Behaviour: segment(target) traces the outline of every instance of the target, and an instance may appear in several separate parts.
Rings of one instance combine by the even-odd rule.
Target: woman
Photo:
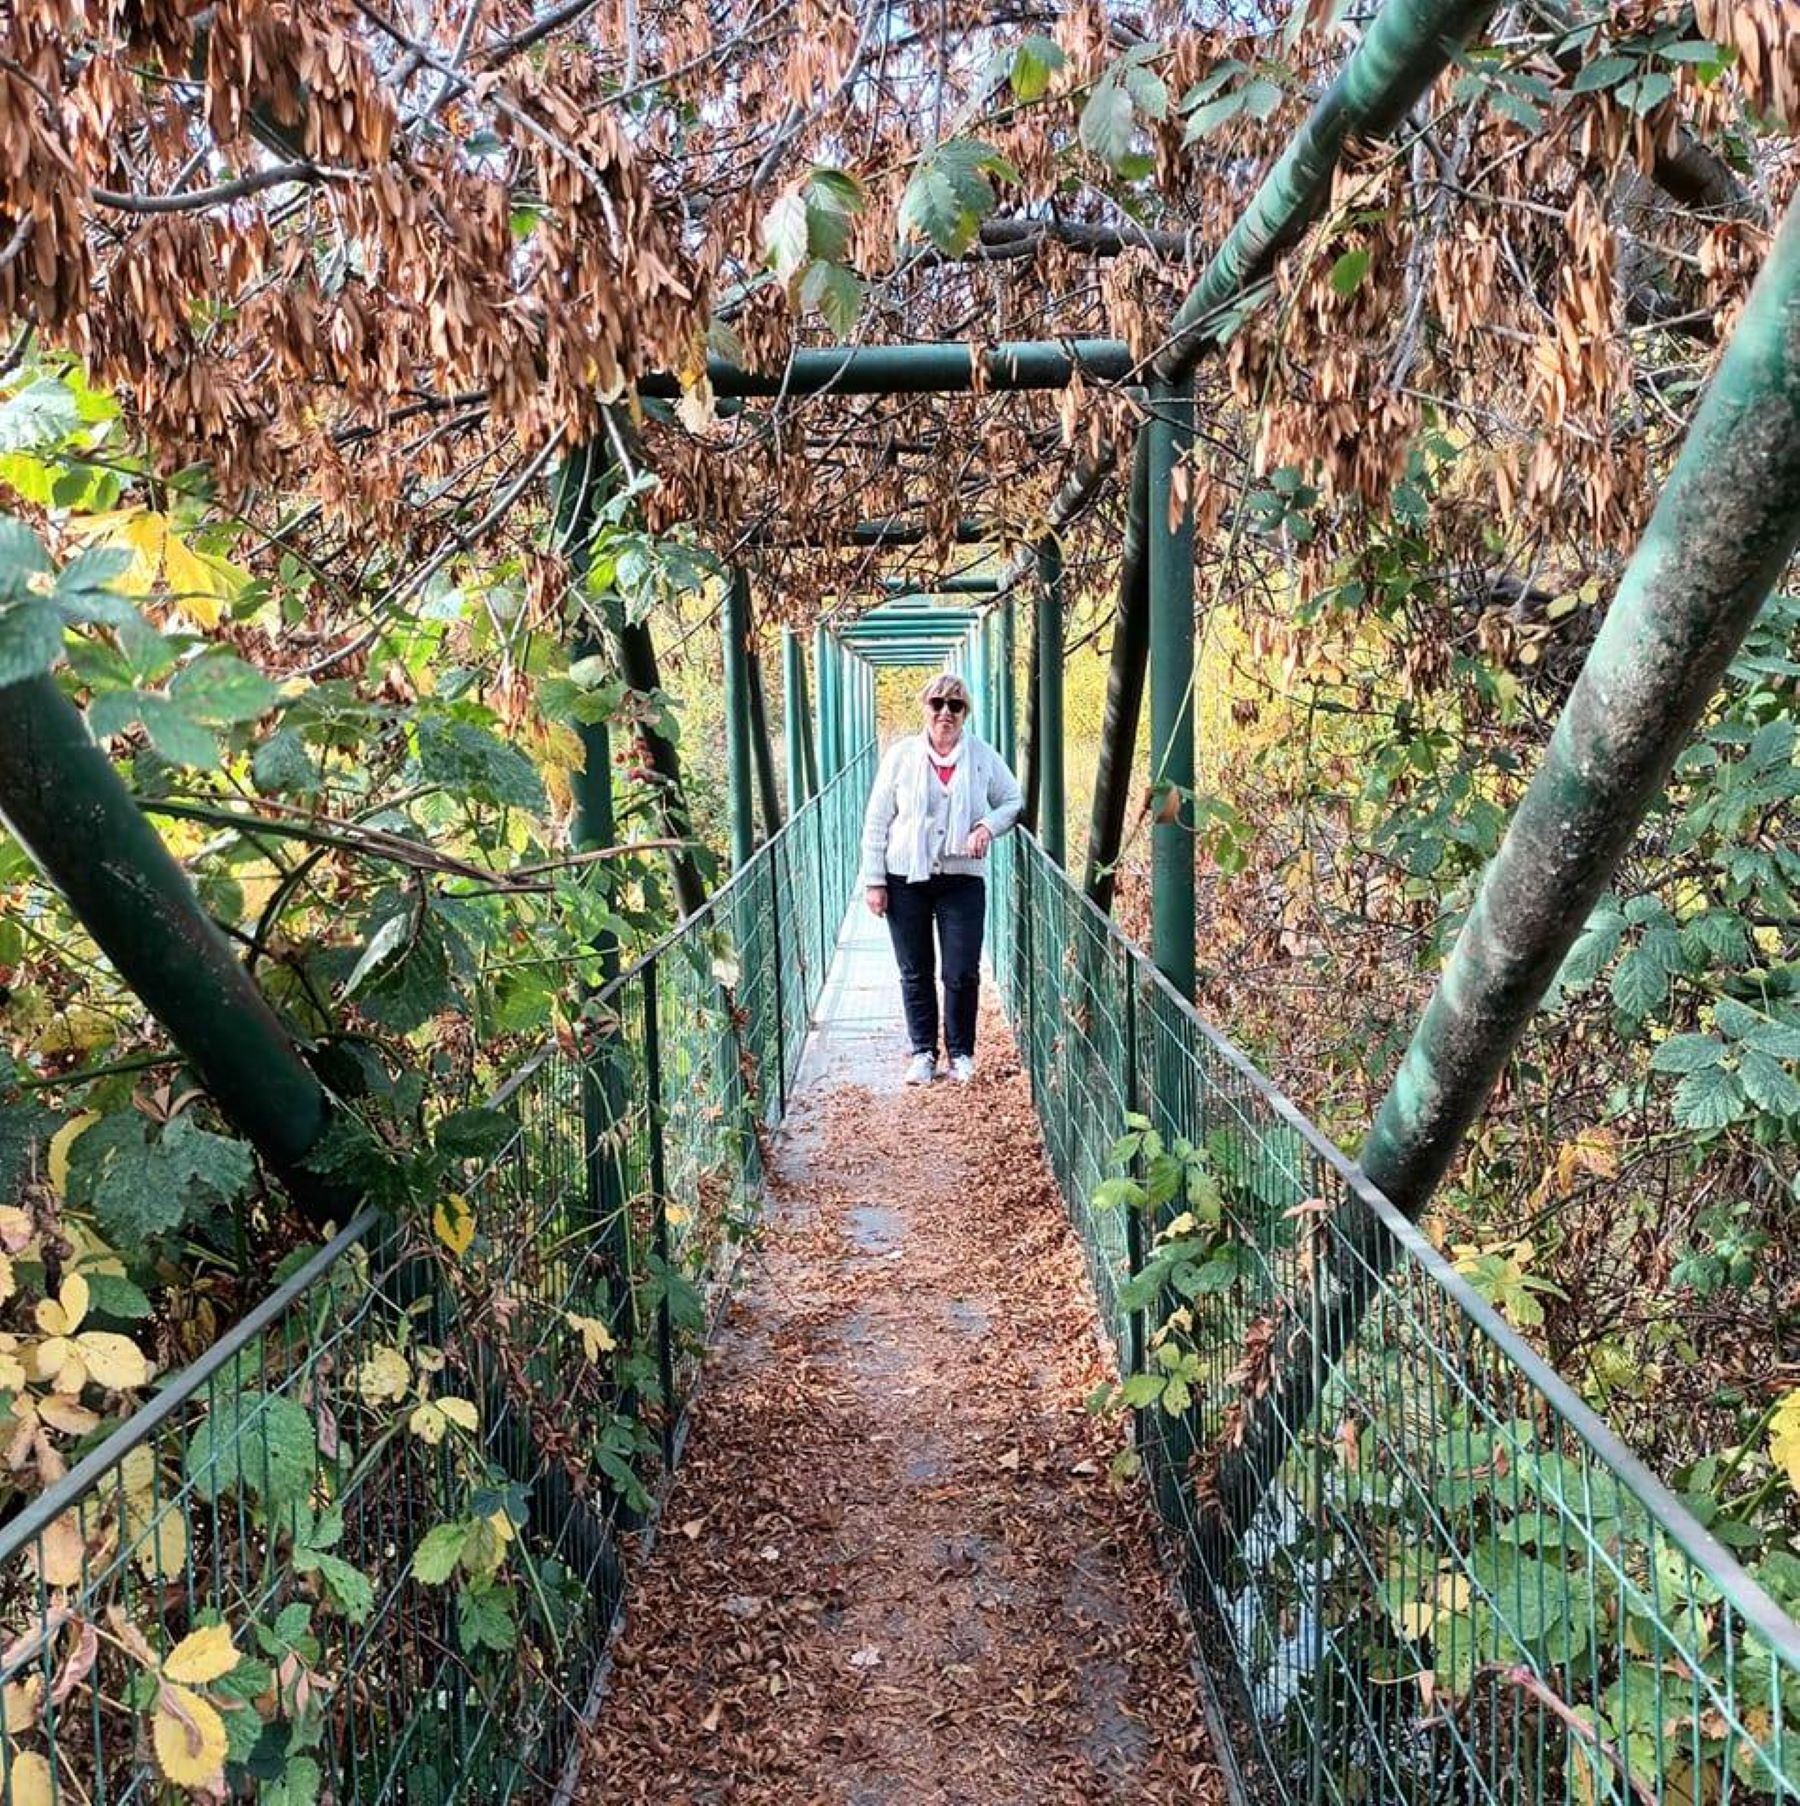
[[[981,951],[985,924],[984,859],[993,840],[1013,827],[1023,807],[1020,786],[997,752],[967,729],[970,694],[960,678],[946,673],[935,677],[921,693],[925,731],[894,743],[884,757],[868,802],[863,835],[862,873],[870,912],[887,919],[900,973],[905,1017],[912,1050],[904,1082],[925,1085],[936,1077],[939,1013],[935,976],[936,949],[941,947],[944,1043],[952,1076],[965,1084],[973,1078]]]

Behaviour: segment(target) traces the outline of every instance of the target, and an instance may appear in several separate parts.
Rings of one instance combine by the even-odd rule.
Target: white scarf
[[[965,731],[948,754],[938,754],[925,733],[917,737],[918,753],[903,762],[898,788],[899,815],[910,831],[900,849],[906,863],[901,875],[911,882],[923,882],[931,876],[929,786],[936,781],[931,765],[954,767],[949,787],[947,828],[943,851],[947,857],[963,856],[975,821],[970,764],[966,757],[972,737]]]

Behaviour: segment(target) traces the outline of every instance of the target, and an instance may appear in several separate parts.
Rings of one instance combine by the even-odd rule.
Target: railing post
[[[766,855],[769,877],[769,904],[772,952],[773,993],[775,1024],[774,1046],[779,1116],[785,1118],[787,1109],[788,1079],[786,1064],[785,1011],[783,972],[783,937],[781,929],[781,915],[784,891],[778,880],[777,864],[786,847],[786,836],[778,836],[770,843]]]
[[[1151,388],[1150,455],[1147,528],[1150,582],[1151,782],[1158,801],[1152,828],[1152,948],[1156,964],[1183,998],[1192,998],[1195,982],[1195,896],[1192,794],[1195,778],[1194,720],[1192,688],[1194,661],[1192,510],[1174,502],[1174,469],[1194,437],[1192,384],[1156,384]]]
[[[672,1264],[668,1217],[667,1168],[658,1011],[657,960],[649,959],[643,967],[642,992],[649,1177],[653,1217],[653,1240],[658,1267],[657,1346],[659,1381],[662,1397],[661,1443],[665,1468],[673,1468],[678,1417],[674,1368],[674,1340],[669,1286]]]
[[[722,633],[723,701],[727,745],[729,830],[733,870],[741,869],[749,860],[755,845],[752,788],[751,714],[746,640],[749,614],[749,580],[742,568],[733,570],[727,580],[721,618]]]
[[[1037,555],[1037,627],[1039,695],[1035,726],[1039,777],[1039,839],[1047,856],[1060,867],[1066,863],[1066,801],[1064,681],[1064,601],[1063,554],[1060,540],[1052,534],[1040,542]]]
[[[782,631],[783,722],[788,812],[790,818],[798,814],[808,797],[806,746],[808,730],[804,674],[804,649],[794,628],[783,626]]]
[[[1128,950],[1124,956],[1125,1097],[1127,1114],[1142,1114],[1141,1091],[1138,1066],[1139,1056],[1138,995],[1133,956]],[[1142,1212],[1134,1207],[1126,1212],[1127,1277],[1134,1280],[1142,1270],[1145,1255]],[[1128,1375],[1142,1371],[1146,1350],[1145,1318],[1141,1307],[1129,1312],[1125,1370]],[[1137,1421],[1141,1440],[1142,1414]]]
[[[998,691],[1000,739],[998,743],[1004,759],[1010,769],[1017,770],[1016,668],[1017,652],[1015,601],[1009,590],[999,603],[997,625],[999,677]]]

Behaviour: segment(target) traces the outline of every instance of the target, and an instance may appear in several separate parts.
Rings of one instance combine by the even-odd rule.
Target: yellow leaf
[[[31,1216],[25,1209],[11,1205],[0,1205],[0,1249],[10,1253],[20,1253],[33,1241],[35,1229]]]
[[[77,1338],[77,1346],[94,1382],[107,1390],[120,1391],[132,1390],[148,1383],[152,1372],[150,1364],[134,1343],[124,1335],[108,1332],[85,1332]]]
[[[614,1350],[617,1344],[607,1325],[597,1318],[570,1312],[565,1314],[568,1324],[580,1334],[586,1359],[591,1363],[597,1362],[602,1354]]]
[[[142,1574],[149,1580],[176,1578],[184,1572],[188,1549],[187,1524],[178,1510],[167,1509],[138,1535],[132,1546],[132,1556]]]
[[[166,537],[164,546],[166,581],[173,601],[204,628],[214,628],[221,618],[223,601],[218,574],[188,548],[171,532]]]
[[[72,1509],[53,1521],[43,1532],[28,1552],[33,1566],[44,1584],[55,1587],[73,1587],[80,1583],[84,1566],[85,1542],[76,1513]]]
[[[1415,1641],[1422,1641],[1431,1634],[1437,1615],[1435,1606],[1429,1601],[1410,1601],[1402,1605],[1399,1612],[1399,1621],[1404,1634]]]
[[[86,1281],[78,1272],[66,1275],[56,1300],[46,1299],[38,1304],[35,1315],[39,1329],[47,1336],[60,1338],[73,1335],[88,1311],[91,1294]]]
[[[362,1362],[357,1373],[358,1390],[364,1402],[373,1405],[385,1402],[396,1402],[404,1397],[411,1384],[411,1369],[404,1355],[391,1346],[380,1346]]]
[[[240,1653],[233,1644],[229,1627],[222,1623],[208,1626],[190,1633],[180,1641],[164,1660],[163,1671],[166,1680],[197,1685],[204,1685],[232,1671],[240,1661]]]
[[[467,1199],[460,1194],[450,1193],[440,1200],[433,1211],[433,1227],[440,1241],[459,1259],[472,1243],[475,1231],[475,1215]]]
[[[478,1410],[472,1401],[456,1396],[446,1396],[437,1401],[438,1408],[450,1422],[470,1433],[476,1432],[479,1421]]]
[[[119,1485],[128,1500],[139,1500],[153,1492],[156,1484],[156,1463],[154,1454],[148,1446],[140,1444],[127,1452],[118,1465]]]
[[[160,1688],[152,1728],[155,1751],[164,1775],[172,1782],[185,1788],[222,1787],[222,1768],[228,1748],[227,1730],[217,1709],[185,1686],[166,1684]]]
[[[13,1751],[6,1779],[10,1784],[12,1806],[56,1806],[56,1791],[49,1762],[43,1755],[29,1751]]]
[[[42,1674],[32,1674],[24,1682],[9,1682],[0,1687],[0,1727],[11,1737],[22,1736],[34,1728],[40,1721],[45,1684]]]
[[[4,1303],[13,1296],[16,1290],[16,1283],[12,1261],[9,1256],[0,1253],[0,1303]]]
[[[1784,1472],[1792,1489],[1800,1493],[1800,1386],[1787,1392],[1769,1422],[1768,1435],[1770,1454],[1776,1466]]]
[[[85,1435],[97,1427],[100,1421],[96,1413],[79,1404],[73,1397],[52,1392],[37,1399],[37,1412],[41,1421],[69,1435],[76,1436]]]
[[[420,1403],[409,1416],[408,1427],[411,1433],[431,1447],[442,1442],[447,1432],[448,1421],[443,1413],[434,1403]]]
[[[52,1188],[59,1198],[66,1198],[68,1182],[70,1153],[73,1142],[89,1127],[100,1119],[100,1112],[87,1111],[79,1114],[63,1125],[51,1138],[48,1148],[48,1177]]]

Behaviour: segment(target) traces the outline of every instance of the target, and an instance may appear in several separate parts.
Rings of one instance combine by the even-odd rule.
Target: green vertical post
[[[1060,867],[1066,864],[1066,785],[1064,723],[1064,596],[1063,555],[1060,539],[1051,534],[1040,542],[1037,554],[1037,620],[1039,696],[1036,717],[1039,799],[1038,834],[1046,854]]]
[[[1192,516],[1184,505],[1171,520],[1174,470],[1193,438],[1193,397],[1190,383],[1152,385],[1147,509],[1148,521],[1151,726],[1151,780],[1157,803],[1152,830],[1152,955],[1158,967],[1183,997],[1192,997],[1195,981],[1195,893],[1191,795],[1195,778],[1193,695],[1194,641]]]
[[[746,645],[749,617],[749,578],[741,568],[731,572],[726,584],[722,611],[723,703],[726,726],[729,834],[733,870],[739,869],[749,861],[755,846],[752,787],[751,713]]]
[[[1018,729],[1016,671],[1017,656],[1016,611],[1013,597],[1009,590],[997,609],[1000,751],[1009,768],[1016,770]]]
[[[836,750],[833,732],[836,644],[825,628],[819,627],[814,634],[814,671],[817,690],[816,704],[817,718],[818,776],[821,790],[830,784],[836,770]]]
[[[584,1055],[581,1070],[584,1175],[588,1221],[605,1237],[623,1312],[631,1312],[633,1262],[616,1131],[624,1113],[625,1055],[616,1027],[607,1025]],[[590,440],[574,449],[558,468],[552,485],[555,543],[568,562],[578,591],[585,586],[599,504],[614,465],[601,440]],[[572,776],[571,848],[577,853],[616,844],[609,728],[603,721],[575,724],[583,760]],[[619,972],[618,939],[610,928],[600,929],[593,942],[601,988]],[[601,652],[603,643],[582,617],[571,646],[572,661]],[[612,888],[603,864],[590,877],[610,905]]]
[[[789,817],[798,813],[810,795],[807,777],[806,741],[810,731],[804,670],[804,649],[794,628],[783,626],[782,631],[783,725]]]

